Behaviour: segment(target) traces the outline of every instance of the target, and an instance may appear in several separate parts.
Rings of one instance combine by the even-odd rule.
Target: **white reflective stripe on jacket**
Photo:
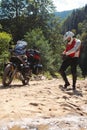
[[[79,57],[81,45],[81,41],[79,39],[75,39],[76,42],[73,48],[69,50],[64,54],[69,55],[71,55],[69,54],[75,53],[74,57]]]

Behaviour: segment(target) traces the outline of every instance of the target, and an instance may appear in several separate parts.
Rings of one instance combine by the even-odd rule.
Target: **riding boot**
[[[60,71],[60,73],[62,77],[65,82],[64,88],[68,88],[66,87],[70,85],[70,84],[68,80],[64,71]]]
[[[74,91],[75,89],[76,91],[76,85],[77,75],[75,74],[71,75],[73,76],[73,87],[72,85]]]

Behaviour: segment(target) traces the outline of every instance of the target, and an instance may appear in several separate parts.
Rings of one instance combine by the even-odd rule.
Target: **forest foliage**
[[[60,20],[60,18],[54,15],[55,10],[55,6],[53,4],[52,0],[5,0],[1,0],[0,7],[0,54],[0,60],[3,61],[6,57],[8,61],[9,53],[8,48],[11,44],[11,42],[15,45],[18,39],[19,40],[23,39],[26,40],[28,43],[28,48],[32,48],[33,46],[37,46],[37,47],[41,53],[42,61],[42,63],[44,67],[44,71],[48,71],[52,74],[55,74],[53,73],[58,72],[58,70],[62,61],[61,59],[61,55],[62,51],[63,50],[65,45],[63,42],[63,35],[66,31],[70,30],[74,32],[78,38],[79,37],[82,41],[82,42],[86,42],[87,40],[87,5],[81,9],[75,10],[72,13],[68,18],[63,21]],[[2,37],[3,34],[3,39]]]

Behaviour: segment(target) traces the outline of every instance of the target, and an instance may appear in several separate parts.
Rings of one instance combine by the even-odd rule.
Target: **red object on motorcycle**
[[[33,57],[32,58],[39,61],[40,59],[40,52],[36,50],[30,49],[26,51],[26,56],[29,58]]]

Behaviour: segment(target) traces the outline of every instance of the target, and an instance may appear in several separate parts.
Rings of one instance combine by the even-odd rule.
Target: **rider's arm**
[[[66,52],[66,55],[69,55],[76,52],[80,49],[81,45],[81,41],[79,40],[77,40],[75,46],[70,50]]]

